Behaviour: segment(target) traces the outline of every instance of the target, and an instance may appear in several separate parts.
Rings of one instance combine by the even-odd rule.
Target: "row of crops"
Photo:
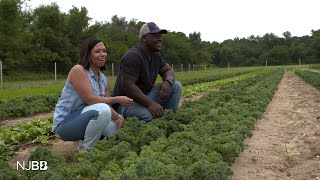
[[[294,72],[296,73],[296,74],[302,78],[302,79],[310,84],[320,90],[320,71],[310,70],[299,70]]]
[[[0,122],[8,118],[18,117],[22,117],[31,116],[36,114],[45,112],[49,112],[53,110],[58,99],[62,88],[58,86],[60,88],[54,87],[55,88],[42,87],[47,90],[39,95],[22,96],[23,93],[27,94],[29,91],[31,95],[37,90],[41,92],[42,91],[39,87],[27,89],[10,90],[10,89],[1,92],[2,94],[11,93],[12,95],[16,95],[19,97],[13,98],[10,96],[7,98],[4,97],[0,98]],[[260,68],[249,68],[245,69],[238,69],[227,71],[215,71],[206,73],[196,74],[181,74],[177,75],[177,79],[184,85],[191,85],[199,83],[214,81],[231,77],[233,77],[250,72],[256,71]],[[112,85],[115,84],[111,82]]]
[[[14,154],[15,150],[25,143],[29,143],[30,142],[34,143],[47,144],[49,137],[53,137],[53,133],[51,132],[52,118],[45,120],[39,120],[31,122],[22,122],[13,128],[0,130],[0,159],[8,159]],[[210,74],[201,74],[201,76],[195,79],[198,81],[196,82],[203,82],[192,85],[183,86],[184,96],[188,97],[195,93],[199,93],[204,91],[208,91],[211,87],[217,88],[224,85],[245,79],[246,78],[252,77],[259,73],[265,73],[269,71],[268,69],[254,69],[256,70],[250,69],[252,70],[238,71],[240,70],[229,72],[221,72],[214,77],[215,78],[210,77]],[[189,79],[188,77],[190,74],[186,75],[183,75],[182,79]],[[40,99],[41,100],[50,104],[50,102],[45,98]],[[207,83],[208,79],[214,79],[217,81],[208,82]],[[186,84],[191,84],[189,80]],[[194,83],[197,81],[192,80]],[[241,76],[235,76],[239,74]],[[37,106],[40,108],[42,106]]]
[[[0,145],[1,143],[0,152],[0,158],[5,159],[9,159],[14,153],[16,149],[17,149],[25,143],[29,143],[30,142],[34,143],[47,144],[49,137],[53,137],[53,133],[51,132],[52,118],[48,119],[29,122],[22,122],[17,125],[13,128],[0,130]],[[259,73],[268,72],[268,69],[261,70],[259,69],[241,70],[228,71],[215,73],[215,78],[210,77],[210,73],[202,74],[196,78],[192,79],[193,85],[187,85],[183,87],[183,89],[185,95],[183,96],[188,97],[196,93],[207,91],[211,88],[217,88],[224,85],[231,83],[250,77],[254,76],[259,70]],[[187,84],[191,84],[187,77],[191,74],[180,76],[183,82]],[[38,98],[42,102],[46,102],[48,105],[53,103],[46,98]],[[35,101],[31,101],[34,103],[40,108],[42,107],[40,102]],[[213,79],[217,81],[208,82],[207,83],[208,79]],[[50,106],[47,107],[49,110]],[[195,83],[200,82],[202,83]]]
[[[271,99],[283,74],[283,69],[266,69],[258,71],[237,74],[238,79],[231,77],[226,78],[224,84],[222,79],[215,79],[217,83],[207,82],[212,87],[218,86],[221,90],[210,92],[199,100],[190,102],[186,100],[176,114],[168,112],[166,116],[147,123],[131,118],[126,119],[126,126],[109,139],[100,141],[98,145],[86,152],[76,155],[76,160],[72,163],[71,167],[67,167],[67,160],[61,157],[54,156],[47,148],[39,148],[30,155],[29,160],[46,160],[49,167],[48,171],[26,171],[25,176],[20,178],[4,161],[0,161],[1,171],[3,178],[52,179],[81,179],[85,178],[92,179],[227,179],[232,173],[230,166],[244,148],[243,139],[251,135],[251,131],[256,121],[260,118]],[[201,86],[207,83],[204,81],[193,86]],[[198,88],[201,93],[203,88]]]

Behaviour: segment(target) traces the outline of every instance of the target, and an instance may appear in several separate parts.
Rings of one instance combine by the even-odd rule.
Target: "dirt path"
[[[286,72],[278,87],[278,91],[275,94],[271,102],[268,106],[264,115],[257,123],[253,132],[253,138],[245,140],[246,148],[240,155],[232,167],[234,174],[231,180],[284,180],[288,179],[301,180],[320,180],[320,92],[305,82],[293,73]]]
[[[14,126],[15,125],[20,122],[33,121],[39,119],[46,119],[53,116],[53,113],[54,111],[47,113],[41,113],[34,116],[26,117],[11,118],[3,121],[3,122],[0,123],[0,128],[10,128]]]

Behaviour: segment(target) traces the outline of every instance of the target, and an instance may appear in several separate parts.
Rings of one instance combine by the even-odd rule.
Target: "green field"
[[[65,83],[66,79],[58,79],[57,81],[51,80],[34,80],[18,81],[14,81],[4,82],[0,87],[0,99],[7,99],[28,96],[50,95],[60,93]],[[202,71],[180,72],[176,72],[176,79],[180,81],[180,80],[191,79],[197,79],[220,75],[226,75],[232,73],[258,69],[250,67],[248,68],[243,68],[221,69],[214,69],[206,72]],[[111,89],[112,91],[115,81],[115,77],[109,76],[107,77],[110,82]],[[157,82],[161,82],[162,81],[160,77],[158,77]]]

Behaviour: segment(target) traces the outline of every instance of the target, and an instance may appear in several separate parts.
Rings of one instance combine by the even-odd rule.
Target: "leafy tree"
[[[211,61],[211,55],[208,47],[206,42],[202,42],[201,39],[201,33],[199,32],[194,32],[189,34],[189,39],[191,43],[191,46],[193,50],[192,53],[192,63],[195,64],[209,64]]]
[[[318,30],[312,30],[312,35],[310,39],[310,51],[311,55],[310,59],[310,63],[320,63],[320,29]]]
[[[22,17],[22,13],[21,8],[22,2],[18,0],[1,0],[0,3],[0,60],[2,60],[5,65],[4,68],[4,72],[11,68],[20,65],[24,60],[24,56],[23,51],[24,53],[26,47],[28,47],[28,35],[24,33],[23,25],[25,25],[26,18]],[[27,17],[27,14],[24,16]]]
[[[181,65],[179,64],[188,64],[192,62],[192,49],[191,44],[187,37],[186,37],[184,33],[180,32],[170,32],[163,36],[163,47],[162,52],[166,60],[170,65],[173,64],[179,66]]]
[[[287,64],[287,63],[289,59],[289,50],[287,46],[274,46],[273,48],[267,51],[260,56],[260,61],[263,62],[266,60],[268,61],[268,65],[276,65]]]
[[[52,62],[56,61],[61,63],[65,65],[71,65],[72,63],[71,59],[68,55],[71,47],[70,41],[64,32],[66,32],[65,25],[65,21],[66,17],[65,14],[60,12],[59,7],[55,2],[50,5],[45,6],[43,5],[35,9],[33,15],[33,20],[31,30],[33,34],[32,43],[32,49],[28,55],[29,65],[33,68],[39,67],[44,67],[44,68],[52,66]]]
[[[70,62],[66,64],[74,64],[77,60],[79,55],[80,47],[82,43],[82,42],[85,38],[85,33],[89,26],[89,20],[92,19],[87,16],[88,12],[86,8],[82,6],[79,10],[78,8],[73,6],[73,8],[69,10],[69,14],[66,15],[65,22],[66,26],[64,34],[66,35],[71,45],[68,50],[68,55],[66,56],[70,57]]]
[[[122,41],[116,41],[111,43],[107,42],[106,45],[106,46],[108,54],[108,64],[109,64],[113,63],[117,65],[120,64],[121,59],[124,54],[125,54],[128,49],[128,48],[124,42]]]

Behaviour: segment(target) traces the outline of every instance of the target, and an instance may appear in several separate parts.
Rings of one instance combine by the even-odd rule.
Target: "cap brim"
[[[154,34],[157,33],[166,34],[168,31],[164,29],[160,29],[150,32],[148,32]]]

